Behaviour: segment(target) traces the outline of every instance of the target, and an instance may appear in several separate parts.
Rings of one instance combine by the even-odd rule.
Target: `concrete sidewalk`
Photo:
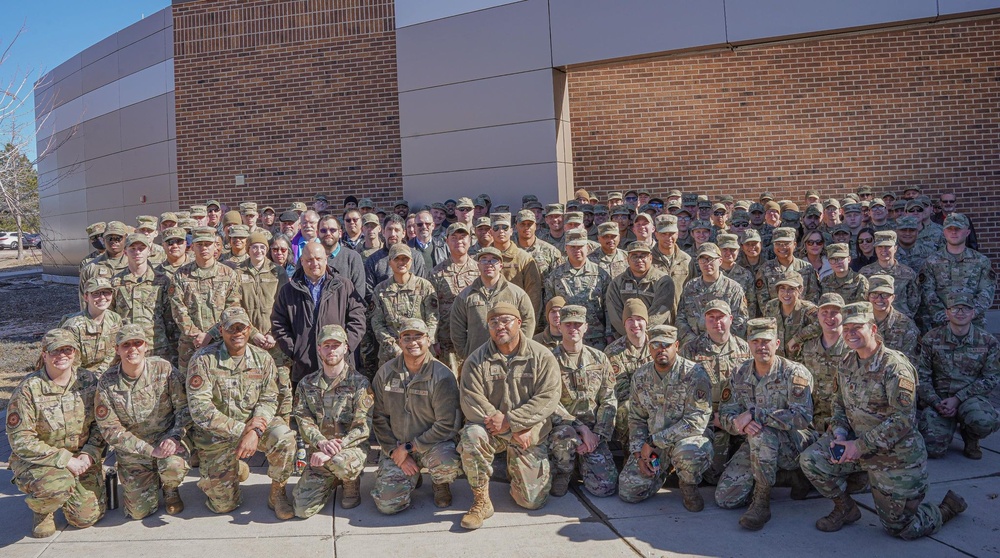
[[[625,504],[616,497],[601,499],[586,496],[578,487],[562,498],[552,498],[542,510],[528,512],[515,506],[508,493],[509,485],[494,482],[490,488],[497,514],[481,529],[471,533],[459,527],[461,517],[471,504],[471,492],[463,478],[453,485],[454,503],[451,509],[434,508],[429,477],[416,493],[411,508],[396,516],[379,515],[369,494],[374,480],[374,465],[369,464],[362,482],[362,504],[353,510],[343,510],[337,501],[309,520],[277,521],[266,505],[269,483],[261,453],[251,459],[252,475],[243,488],[245,504],[232,514],[216,515],[206,509],[195,469],[180,490],[187,509],[177,517],[159,513],[140,521],[125,520],[122,509],[112,511],[95,526],[82,531],[67,526],[61,514],[57,514],[58,534],[39,541],[28,537],[32,519],[20,492],[10,483],[11,471],[0,471],[0,552],[4,558],[100,555],[107,558],[145,556],[173,556],[222,558],[255,556],[338,557],[396,556],[421,557],[474,555],[478,557],[647,556],[784,556],[849,554],[852,558],[906,553],[907,557],[1000,556],[1000,433],[984,441],[984,460],[974,462],[963,457],[958,439],[946,459],[930,461],[931,490],[926,501],[937,504],[949,488],[963,495],[971,508],[935,536],[906,543],[883,533],[868,494],[857,498],[864,508],[862,521],[830,535],[815,530],[813,521],[829,512],[832,504],[815,494],[806,501],[790,501],[787,488],[773,491],[772,519],[762,531],[751,534],[736,524],[743,510],[722,510],[715,506],[710,486],[702,489],[707,509],[695,515],[684,510],[677,490],[663,489],[656,497],[636,505]],[[10,459],[5,433],[0,440],[0,462]]]

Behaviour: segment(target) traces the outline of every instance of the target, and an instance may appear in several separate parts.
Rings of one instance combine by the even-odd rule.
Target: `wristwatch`
[[[406,442],[403,446],[407,453],[412,453],[413,447],[413,446],[412,442]]]
[[[262,439],[264,434],[263,430],[258,427],[254,427],[253,430],[258,436],[258,437]]]

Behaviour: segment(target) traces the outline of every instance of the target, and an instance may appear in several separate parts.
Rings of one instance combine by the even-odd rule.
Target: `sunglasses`
[[[906,210],[906,213],[922,213],[923,209],[921,208],[912,208]]]
[[[749,222],[744,222],[740,221],[742,222],[736,222],[732,223],[733,228],[734,227],[747,227],[750,225]]]
[[[807,240],[805,244],[813,246],[821,245],[825,244],[825,242],[820,240]]]
[[[507,225],[493,225],[492,229],[495,231],[506,231],[510,229],[511,228]]]
[[[712,214],[715,216],[719,216],[719,217],[727,215],[725,211],[717,211]]]
[[[874,242],[874,239],[859,239],[859,243],[869,244]]]

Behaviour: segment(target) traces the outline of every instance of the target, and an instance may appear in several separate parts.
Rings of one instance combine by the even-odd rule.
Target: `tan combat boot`
[[[184,504],[179,494],[178,488],[176,487],[171,488],[163,487],[163,493],[166,513],[170,515],[176,515],[180,513],[184,510]]]
[[[962,436],[964,443],[964,448],[963,453],[968,459],[978,460],[982,459],[983,454],[980,445],[979,439],[966,434],[963,429]]]
[[[439,508],[446,508],[451,506],[452,502],[452,495],[450,489],[450,484],[442,483],[443,484],[432,483],[434,502],[435,506]]]
[[[350,509],[356,507],[360,504],[360,475],[355,479],[342,481],[344,492],[341,501],[341,507],[344,509]]]
[[[961,513],[967,510],[968,506],[966,502],[962,497],[950,490],[939,505],[939,507],[942,517],[943,523],[946,523]]]
[[[37,512],[33,514],[33,526],[31,536],[34,538],[44,538],[52,536],[56,530],[53,514],[41,514]]]
[[[700,493],[696,484],[679,483],[679,487],[683,497],[683,505],[688,511],[695,512],[701,512],[704,508],[704,500]]]
[[[480,528],[485,520],[493,516],[494,510],[492,503],[489,496],[489,485],[487,484],[481,487],[472,487],[474,499],[473,503],[468,513],[463,516],[461,523],[462,527],[468,529],[472,530]]]
[[[285,482],[272,481],[271,488],[267,503],[269,508],[275,511],[276,517],[281,520],[291,519],[294,515],[294,511],[292,506],[288,499],[285,489]]]
[[[249,477],[250,471],[248,464],[242,460],[238,460],[238,479],[240,483],[246,482]]]
[[[771,519],[770,506],[770,494],[772,486],[759,483],[755,483],[752,502],[748,510],[740,517],[739,524],[746,529],[755,531],[761,529]]]
[[[564,496],[567,492],[569,487],[571,475],[570,473],[556,473],[553,477],[552,484],[550,490],[550,495],[556,497]]]
[[[861,518],[861,513],[855,501],[848,494],[844,494],[840,496],[832,499],[834,503],[834,508],[830,514],[816,521],[815,525],[818,530],[825,532],[834,532],[838,531],[846,524],[851,524],[857,521]]]

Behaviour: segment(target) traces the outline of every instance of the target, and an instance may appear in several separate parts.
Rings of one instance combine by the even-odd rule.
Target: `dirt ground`
[[[40,275],[0,279],[0,409],[4,409],[13,390],[27,372],[34,370],[34,365],[40,353],[40,340],[46,331],[56,326],[63,315],[79,310],[76,286],[42,282]]]
[[[0,271],[4,272],[24,270],[41,266],[42,251],[38,249],[25,249],[25,258],[21,260],[17,260],[17,250],[4,249],[0,251]]]

